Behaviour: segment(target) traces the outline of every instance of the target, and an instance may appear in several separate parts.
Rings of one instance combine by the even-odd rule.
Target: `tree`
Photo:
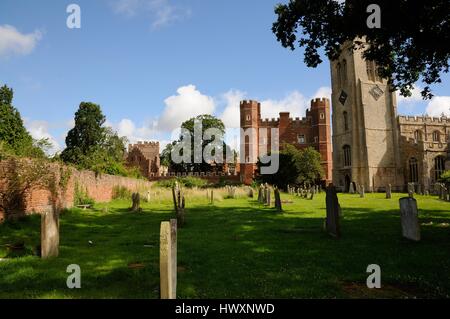
[[[308,67],[315,67],[322,62],[318,49],[322,47],[330,60],[336,60],[341,51],[341,45],[347,41],[353,41],[357,39],[365,39],[367,45],[362,41],[357,40],[352,49],[364,49],[364,59],[375,61],[379,68],[379,74],[390,81],[393,90],[399,90],[401,95],[410,96],[414,84],[420,80],[426,84],[421,94],[425,99],[433,96],[431,92],[430,85],[441,82],[442,72],[448,72],[450,55],[450,14],[448,0],[398,0],[394,1],[382,0],[348,0],[344,2],[332,0],[292,0],[287,4],[276,5],[275,12],[278,16],[272,28],[273,32],[284,47],[294,50],[296,46],[304,48],[304,61]],[[373,3],[379,4],[381,16],[381,28],[369,28],[367,20],[372,13],[367,13],[368,6]]]
[[[44,157],[45,155],[43,148],[49,145],[49,141],[44,139],[36,141],[31,136],[25,127],[19,111],[12,105],[13,95],[13,90],[4,85],[0,89],[0,142],[3,142],[2,149],[8,149],[11,153],[19,156],[40,157]]]
[[[221,120],[211,115],[204,114],[190,119],[182,123],[181,129],[190,133],[191,157],[190,163],[175,163],[172,159],[171,153],[173,149],[181,143],[185,137],[181,135],[179,139],[166,146],[161,155],[161,160],[163,165],[167,165],[172,171],[190,171],[205,172],[213,170],[213,163],[207,162],[203,158],[196,161],[201,163],[196,163],[194,150],[196,142],[194,139],[195,123],[201,123],[202,127],[201,136],[201,144],[202,154],[206,146],[214,141],[216,146],[215,150],[219,152],[219,156],[222,162],[226,162],[226,154],[234,155],[233,153],[224,141],[225,130],[225,126]],[[216,129],[217,135],[210,138],[205,138],[205,133],[210,129]],[[213,151],[211,155],[216,156],[215,151]]]
[[[287,185],[301,184],[304,185],[311,185],[320,181],[323,175],[323,169],[321,165],[321,160],[320,153],[311,147],[301,150],[290,144],[284,144],[281,151],[278,153],[279,157],[279,170],[274,174],[260,175],[260,179],[262,182],[271,184],[286,189]],[[260,159],[257,164],[259,169],[264,165]]]
[[[105,121],[105,117],[102,112],[99,105],[87,102],[82,102],[80,105],[78,110],[75,114],[75,126],[68,133],[66,139],[66,149],[61,153],[61,157],[64,162],[76,164],[80,164],[83,158],[96,151],[95,149],[104,142],[104,129],[102,126]]]

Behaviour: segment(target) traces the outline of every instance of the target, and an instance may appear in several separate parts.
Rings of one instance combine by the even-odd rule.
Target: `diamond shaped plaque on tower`
[[[384,93],[384,91],[377,85],[376,85],[368,92],[375,98],[373,99],[378,100]]]
[[[348,96],[346,92],[342,90],[340,95],[339,100],[342,105],[345,105],[345,103],[347,99]]]

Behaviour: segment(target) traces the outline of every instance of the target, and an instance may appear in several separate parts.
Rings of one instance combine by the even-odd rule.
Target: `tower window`
[[[413,183],[417,183],[418,181],[418,162],[416,158],[412,157],[409,161],[409,181]]]
[[[436,142],[440,142],[440,132],[438,131],[434,131],[433,134],[433,141]]]
[[[351,147],[349,145],[345,145],[343,148],[344,160],[344,166],[347,167],[351,166]]]
[[[375,81],[381,82],[382,80],[382,79],[379,75],[377,66],[375,62],[374,61],[366,60],[366,69],[369,82],[370,81],[377,82]]]
[[[346,132],[347,131],[349,126],[348,125],[348,114],[345,110],[343,113],[344,124],[344,128]]]
[[[325,114],[324,113],[320,113],[320,119],[323,119],[321,120],[325,119]]]
[[[251,116],[250,115],[246,115],[246,120],[249,121],[251,120]]]
[[[318,143],[318,136],[315,136],[314,139],[315,143]]]
[[[414,139],[417,144],[418,141],[422,141],[422,132],[420,130],[416,130],[414,133]]]
[[[306,140],[305,139],[305,135],[298,135],[298,143],[303,144],[305,144]]]
[[[434,173],[435,181],[438,181],[444,171],[445,167],[445,157],[443,156],[437,156],[434,161]]]

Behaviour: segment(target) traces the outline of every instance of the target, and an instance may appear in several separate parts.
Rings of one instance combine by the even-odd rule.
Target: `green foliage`
[[[74,196],[74,204],[75,206],[80,205],[91,205],[95,204],[95,202],[89,195],[87,189],[82,187],[77,183],[75,183]]]
[[[112,199],[131,199],[132,193],[129,189],[123,186],[115,186],[113,189]]]
[[[64,193],[67,189],[68,184],[72,175],[72,169],[69,167],[60,166],[60,172],[59,185],[60,189],[64,191]]]
[[[209,139],[202,139],[202,151],[209,144],[210,146],[213,141],[216,146],[214,151],[218,151],[218,157],[222,158],[222,162],[226,162],[226,154],[230,154],[236,159],[236,154],[228,147],[224,141],[225,127],[224,123],[219,119],[211,115],[205,114],[190,119],[182,123],[181,128],[188,131],[191,136],[191,163],[176,163],[172,161],[171,156],[172,149],[180,143],[186,137],[180,136],[178,140],[168,144],[162,152],[160,157],[162,165],[169,167],[170,170],[176,172],[190,172],[194,171],[201,172],[213,171],[213,166],[202,159],[201,163],[195,163],[194,156],[195,155],[194,148],[194,127],[196,122],[202,122],[202,137],[204,137],[204,133],[209,129],[217,129],[220,134]],[[215,156],[213,151],[213,156]]]
[[[105,121],[105,117],[102,112],[99,105],[87,102],[82,102],[80,105],[78,110],[75,114],[75,126],[68,133],[66,139],[66,149],[61,154],[61,158],[66,162],[77,164],[82,163],[82,158],[91,154],[97,147],[103,143],[104,139],[104,128],[101,128]]]
[[[178,184],[183,186],[187,188],[203,188],[207,186],[208,186],[208,182],[205,180],[200,178],[189,176],[185,177],[181,177],[161,180],[157,182],[157,186],[167,188],[171,188],[176,184],[174,183],[178,182]]]
[[[319,182],[323,174],[323,169],[320,162],[321,162],[320,153],[311,147],[299,151],[295,146],[288,144],[284,144],[282,151],[279,152],[279,168],[276,174],[259,175],[259,182],[267,183],[278,186],[280,188],[286,189],[287,185],[302,184],[314,184],[315,182]],[[258,161],[258,165],[259,169],[265,165]]]
[[[340,45],[345,42],[364,37],[369,45],[368,49],[364,55],[367,60],[374,60],[379,67],[379,72],[382,77],[392,79],[391,83],[394,90],[399,89],[402,96],[410,96],[414,84],[421,79],[426,85],[421,92],[424,98],[432,98],[430,84],[441,83],[441,75],[449,70],[450,52],[449,40],[450,30],[448,0],[411,1],[369,0],[348,0],[344,1],[324,0],[292,0],[287,3],[277,5],[275,11],[278,16],[276,21],[273,25],[272,31],[284,47],[294,50],[298,46],[304,53],[304,60],[308,67],[316,67],[323,62],[320,50],[323,49],[329,59],[334,60],[338,57],[341,49]],[[372,13],[367,13],[368,6],[374,3],[380,6],[381,16],[381,28],[368,28],[367,20]],[[357,48],[364,44],[356,43]]]
[[[4,86],[0,88],[0,142],[3,144],[2,147],[6,152],[20,156],[39,158],[45,157],[44,149],[50,145],[48,140],[44,139],[36,141],[31,136],[25,127],[19,111],[12,105],[13,95],[13,90],[4,85]]]
[[[450,184],[450,170],[445,171],[442,175],[441,174],[440,181],[447,184]]]

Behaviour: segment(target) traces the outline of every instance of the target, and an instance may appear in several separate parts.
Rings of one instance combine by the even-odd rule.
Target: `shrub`
[[[80,205],[92,205],[96,202],[89,196],[87,189],[84,189],[77,184],[79,183],[75,183],[74,202],[74,204],[75,206]]]
[[[441,176],[440,179],[443,183],[450,184],[450,170],[445,171]]]
[[[208,183],[207,181],[200,178],[194,177],[188,176],[190,177],[177,178],[167,179],[158,181],[157,184],[160,187],[170,188],[174,186],[176,181],[177,182],[181,185],[187,188],[195,188],[193,187],[201,188],[205,187],[209,184]]]
[[[132,192],[127,188],[123,186],[114,186],[112,193],[113,191],[112,198],[115,199],[130,199],[132,194]]]

